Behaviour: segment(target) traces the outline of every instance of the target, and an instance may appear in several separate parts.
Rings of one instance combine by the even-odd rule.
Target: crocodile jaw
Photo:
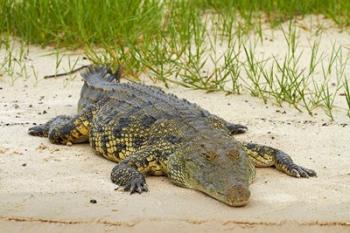
[[[167,174],[171,181],[180,186],[197,190],[230,206],[237,207],[246,205],[250,199],[249,182],[253,174],[250,168],[250,162],[241,149],[240,152],[240,160],[232,161],[225,156],[218,155],[218,159],[210,161],[193,154],[175,153],[169,157],[167,165]]]

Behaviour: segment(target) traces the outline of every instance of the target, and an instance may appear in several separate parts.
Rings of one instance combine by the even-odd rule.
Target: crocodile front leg
[[[228,130],[229,130],[231,135],[243,134],[244,133],[248,130],[247,126],[242,125],[240,124],[226,123],[226,126]]]
[[[130,191],[131,194],[136,192],[140,193],[149,191],[148,190],[144,175],[140,172],[133,166],[128,165],[124,160],[118,164],[114,167],[111,174],[111,178],[112,182],[120,186],[124,186],[124,191]]]
[[[316,172],[312,170],[298,165],[294,163],[291,157],[282,151],[274,148],[262,145],[251,143],[242,143],[244,149],[249,157],[256,167],[267,167],[274,166],[278,170],[282,172],[291,176],[299,178],[301,177],[306,178],[316,176]]]
[[[161,150],[155,149],[147,148],[134,153],[116,165],[113,169],[111,174],[111,178],[112,182],[120,186],[124,186],[124,191],[130,191],[131,194],[136,192],[138,193],[147,192],[148,190],[144,174],[163,175],[163,167],[160,162],[160,156],[163,156]]]
[[[208,118],[213,126],[216,128],[224,129],[225,130],[231,135],[243,134],[244,133],[248,130],[247,126],[245,126],[240,124],[236,124],[228,122],[221,118],[215,115],[210,115]]]

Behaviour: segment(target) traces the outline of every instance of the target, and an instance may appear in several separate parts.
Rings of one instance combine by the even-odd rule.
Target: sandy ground
[[[5,76],[0,83],[0,232],[109,232],[117,230],[121,232],[294,232],[350,232],[350,123],[342,108],[335,110],[336,121],[332,122],[320,111],[317,116],[311,117],[287,106],[280,108],[270,104],[264,105],[261,100],[245,95],[235,96],[218,93],[207,94],[203,92],[176,87],[167,90],[198,104],[229,121],[249,126],[249,130],[245,135],[236,136],[238,140],[251,141],[276,147],[288,152],[296,162],[317,171],[319,177],[307,179],[297,179],[289,177],[273,169],[257,169],[257,180],[251,186],[252,195],[249,204],[242,208],[232,208],[198,192],[173,185],[164,177],[147,177],[150,192],[140,195],[132,195],[116,190],[109,178],[113,163],[95,155],[92,149],[87,145],[60,146],[50,144],[46,138],[31,137],[27,133],[27,129],[34,124],[42,123],[59,114],[74,114],[82,83],[79,77],[68,81],[64,78],[37,81],[20,79],[12,85]],[[55,60],[54,56],[41,56],[42,51],[34,48],[32,59],[40,77],[54,72]],[[97,200],[96,204],[89,203],[92,199]]]

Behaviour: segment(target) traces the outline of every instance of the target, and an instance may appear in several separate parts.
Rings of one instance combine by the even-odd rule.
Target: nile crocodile
[[[232,124],[188,101],[166,93],[159,88],[136,83],[120,83],[117,77],[104,67],[92,67],[82,73],[84,84],[78,106],[78,114],[74,116],[60,115],[42,125],[33,127],[28,130],[30,135],[48,137],[51,142],[57,144],[78,143],[89,142],[98,154],[110,160],[117,162],[111,173],[111,180],[116,184],[124,187],[125,191],[142,193],[148,190],[145,179],[145,174],[158,175],[165,175],[174,183],[180,186],[197,190],[231,206],[241,206],[246,204],[250,196],[249,186],[255,177],[255,167],[273,167],[291,176],[298,177],[306,177],[317,176],[314,171],[295,164],[289,156],[280,150],[258,144],[239,142],[232,135],[245,132],[246,127],[238,124]]]

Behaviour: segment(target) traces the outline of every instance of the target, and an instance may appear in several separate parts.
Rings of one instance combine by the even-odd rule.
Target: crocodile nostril
[[[248,186],[241,184],[236,184],[229,188],[229,189],[227,192],[227,199],[230,205],[231,204],[233,206],[242,206],[246,204],[250,196],[250,192],[248,188]]]

